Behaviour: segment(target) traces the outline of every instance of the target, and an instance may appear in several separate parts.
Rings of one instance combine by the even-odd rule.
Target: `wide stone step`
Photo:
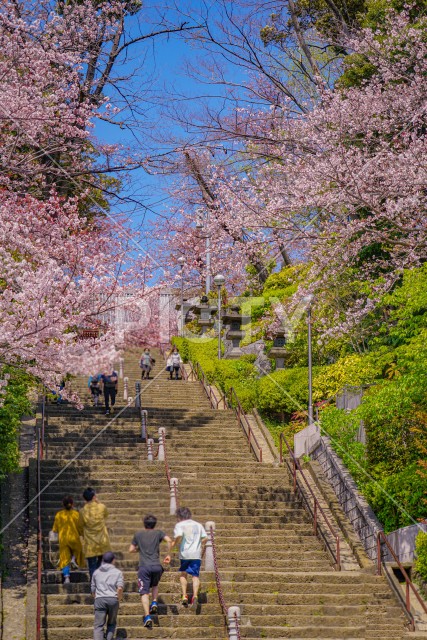
[[[221,505],[216,506],[209,504],[197,504],[197,513],[199,518],[203,516],[210,516],[215,513],[220,518],[222,522],[238,522],[242,518],[246,520],[262,518],[265,522],[271,522],[278,518],[280,522],[290,521],[308,522],[306,513],[296,506],[290,505],[287,503],[277,503],[275,504],[249,507],[227,506],[221,507]],[[135,514],[136,510],[146,510],[149,503],[142,500],[137,502],[124,496],[123,500],[112,503],[106,503],[111,517],[124,517]],[[42,506],[43,513],[47,515],[55,514],[57,510],[57,503],[48,504],[43,501]],[[159,504],[164,505],[164,499],[156,499],[155,504]]]
[[[146,637],[163,639],[170,638],[198,640],[204,640],[207,638],[214,638],[220,640],[226,640],[226,635],[223,624],[221,627],[205,627],[203,623],[203,616],[197,616],[200,621],[200,627],[188,628],[189,627],[178,628],[174,627],[168,628],[164,628],[155,624],[153,628],[148,632],[143,627],[141,617],[139,627],[131,628],[123,628],[120,623],[120,615],[116,635],[117,640],[124,638],[139,640]],[[70,627],[64,627],[62,628],[50,628],[43,631],[44,635],[44,640],[93,640],[93,627],[82,628]]]
[[[302,603],[293,604],[289,602],[270,604],[245,604],[241,609],[244,624],[260,616],[268,616],[269,620],[274,618],[278,610],[287,616],[304,616],[308,618],[315,616],[351,617],[366,614],[378,614],[381,618],[386,617],[400,621],[399,609],[379,600],[373,605],[359,604],[352,599],[352,603],[332,604],[320,604],[316,602],[312,604]],[[49,615],[89,615],[93,613],[93,598],[89,595],[77,596],[72,603],[69,595],[67,601],[64,596],[62,605],[58,600],[58,596],[48,596],[47,603],[47,611]],[[160,583],[160,595],[158,599],[159,609],[159,616],[178,615],[182,611],[178,590],[171,594],[164,594]],[[120,607],[121,615],[140,615],[142,607],[137,594],[127,594]],[[204,615],[218,615],[220,607],[217,595],[207,597],[202,592],[199,599]]]
[[[343,615],[326,615],[320,612],[313,615],[296,615],[292,614],[274,615],[258,615],[247,616],[243,615],[241,623],[242,631],[249,627],[261,629],[273,629],[289,627],[294,628],[316,625],[321,615],[322,626],[337,629],[343,626]],[[202,621],[205,627],[223,627],[223,617],[220,610],[213,614],[206,613],[203,609],[203,605],[200,605],[200,615],[189,615],[185,608],[176,608],[176,612],[166,615],[157,616],[161,628],[187,628],[188,630],[199,627]],[[49,613],[43,621],[46,626],[57,628],[73,626],[73,627],[90,628],[93,624],[93,613],[88,611],[77,614],[59,615]],[[141,627],[141,612],[129,613],[124,606],[120,611],[119,625],[128,629]],[[381,616],[375,628],[381,630],[394,629],[403,625],[402,618],[393,616],[388,618],[389,622],[383,623]],[[356,611],[346,616],[345,627],[361,627],[361,616],[364,612]]]
[[[268,498],[262,498],[254,501],[248,500],[244,507],[241,506],[242,501],[237,499],[220,499],[204,500],[200,498],[195,500],[193,496],[192,502],[197,503],[197,508],[224,509],[230,510],[237,509],[245,509],[249,511],[253,509],[285,508],[299,509],[299,505],[293,498],[293,496],[285,496],[285,498],[277,498],[275,501]],[[135,486],[135,489],[127,489],[124,496],[119,495],[119,491],[113,492],[108,492],[104,491],[102,494],[102,500],[111,510],[125,503],[130,503],[138,508],[142,507],[147,508],[151,505],[156,506],[159,502],[163,502],[164,498],[168,493],[165,479],[165,487],[155,495],[146,486],[146,489]],[[43,507],[56,506],[56,498],[46,491],[43,500]],[[190,501],[190,496],[187,500],[180,495],[181,499],[185,501]],[[87,485],[81,484],[82,489]],[[143,494],[144,490],[147,491],[146,495]],[[56,490],[55,494],[61,495]]]
[[[221,584],[229,602],[240,604],[252,604],[257,605],[266,598],[265,603],[284,604],[290,599],[297,599],[297,602],[304,602],[304,598],[314,598],[316,603],[323,604],[322,598],[337,597],[344,598],[347,603],[352,602],[354,597],[363,598],[373,604],[378,601],[387,600],[395,601],[389,589],[384,584],[382,590],[372,586],[348,584],[338,586],[334,583],[322,582],[311,584],[306,582],[283,584],[280,579],[280,574],[271,574],[271,581],[267,578],[258,582],[231,582],[224,579],[223,572],[221,568]],[[71,584],[62,585],[62,575],[58,572],[49,571],[43,578],[42,590],[44,594],[54,595],[68,601],[71,596],[90,596],[90,585],[87,571],[76,571],[71,573]],[[179,591],[178,584],[178,571],[172,571],[163,575],[161,583],[161,594],[171,593],[176,595]],[[138,586],[136,578],[136,571],[126,573],[126,593],[138,599]],[[215,585],[202,576],[202,591],[207,588],[209,597],[215,593]],[[295,579],[304,576],[302,572],[294,575]]]
[[[195,615],[195,612],[190,612],[181,606],[180,611],[182,614],[163,616],[157,616],[161,628],[168,628],[181,629],[186,628],[190,630],[201,626],[222,628],[223,624],[223,617],[219,610],[216,614],[212,615],[207,614],[199,615]],[[42,620],[44,628],[54,628],[58,629],[62,627],[89,628],[93,628],[93,613],[88,614],[72,615],[50,615]],[[119,625],[128,629],[134,628],[138,629],[142,629],[142,611],[136,615],[127,615],[124,611],[120,611],[119,621]],[[199,607],[203,610],[203,604]]]
[[[320,639],[343,640],[367,640],[366,628],[363,623],[356,626],[344,626],[332,627],[321,624],[319,618],[318,624],[307,625],[299,627],[267,627],[262,629],[251,627],[241,627],[240,632],[241,638],[258,638],[262,637],[265,640],[298,640],[304,638],[305,640]],[[391,635],[389,630],[381,634],[373,635],[370,637],[384,640],[401,640],[402,635]]]

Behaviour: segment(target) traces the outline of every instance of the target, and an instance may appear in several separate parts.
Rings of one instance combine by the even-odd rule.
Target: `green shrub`
[[[362,403],[358,410],[358,415],[364,420],[367,436],[367,455],[371,468],[380,465],[388,475],[400,471],[419,458],[419,450],[414,430],[419,423],[417,412],[417,403],[423,400],[422,396],[426,391],[426,380],[422,381],[418,376],[402,376],[395,380],[387,381],[369,390],[363,399]]]
[[[363,488],[363,493],[384,527],[386,533],[405,526],[412,525],[413,521],[425,517],[425,496],[427,492],[427,480],[420,477],[417,471],[417,464],[413,464],[401,472],[393,474],[376,481],[370,481]]]
[[[31,404],[28,398],[29,386],[31,382],[29,376],[19,371],[5,368],[1,371],[0,378],[6,373],[10,373],[10,377],[6,392],[5,400],[3,405],[0,409],[0,479],[5,477],[9,473],[18,469],[19,465],[19,454],[18,439],[21,423],[22,415],[31,413]]]
[[[233,384],[227,385],[225,390],[227,393],[232,385],[240,401],[243,408],[246,412],[251,412],[253,408],[257,406],[257,391],[258,381],[255,379],[250,379],[246,380],[230,380]]]
[[[314,401],[325,400],[334,396],[346,385],[357,386],[373,382],[381,374],[381,369],[378,369],[370,359],[354,354],[340,358],[335,364],[319,367],[318,371],[313,378],[313,395]]]
[[[417,536],[416,541],[416,559],[415,563],[414,568],[416,572],[424,582],[427,582],[427,532],[420,531]]]
[[[256,369],[252,363],[240,360],[216,360],[214,364],[214,378],[217,384],[224,390],[233,385],[233,381],[255,380],[257,373]]]
[[[177,346],[185,362],[199,363],[209,382],[216,385],[223,392],[229,392],[230,386],[234,388],[245,410],[250,411],[256,405],[257,393],[257,371],[253,364],[254,357],[250,355],[239,360],[217,360],[217,340],[196,341],[175,337],[172,342]]]
[[[307,408],[308,398],[308,374],[306,368],[296,368],[292,369],[284,369],[276,370],[268,376],[263,377],[259,380],[258,387],[258,408],[269,415],[286,414],[289,416],[295,412]]]
[[[356,483],[361,487],[367,478],[366,471],[367,467],[366,454],[366,445],[355,440],[360,424],[360,420],[355,412],[350,412],[330,406],[321,412],[321,429],[322,433],[330,438],[332,446],[352,475]]]

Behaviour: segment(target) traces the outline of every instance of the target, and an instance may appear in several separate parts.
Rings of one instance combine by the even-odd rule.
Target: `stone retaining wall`
[[[329,438],[322,436],[319,440],[318,444],[311,453],[311,458],[318,461],[325,475],[332,487],[344,512],[350,521],[361,541],[367,554],[372,560],[376,560],[377,556],[376,541],[377,533],[383,529],[373,510],[359,492],[351,475],[330,445]]]

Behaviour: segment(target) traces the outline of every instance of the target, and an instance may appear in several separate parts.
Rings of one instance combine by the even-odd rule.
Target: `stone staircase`
[[[246,440],[231,411],[213,411],[199,383],[169,380],[160,353],[156,353],[156,365],[152,373],[154,379],[142,384],[142,407],[148,409],[148,433],[155,437],[159,426],[167,429],[167,455],[172,474],[179,479],[179,502],[191,508],[194,518],[202,522],[215,521],[219,569],[226,604],[240,606],[242,613],[240,632],[242,638],[304,638],[401,640],[406,636],[404,616],[384,579],[359,570],[336,572],[317,538],[305,512],[295,500],[286,471],[272,464],[259,464],[249,454]],[[142,526],[142,517],[151,511],[159,518],[158,526],[171,534],[176,519],[169,514],[169,491],[162,462],[147,463],[146,445],[141,442],[139,413],[136,409],[116,407],[115,415],[106,417],[101,409],[88,408],[81,412],[68,405],[49,406],[47,437],[47,458],[42,464],[42,486],[59,474],[42,496],[42,522],[44,539],[43,612],[43,637],[47,640],[89,640],[92,636],[93,610],[87,572],[73,572],[71,585],[62,585],[61,576],[50,564],[47,540],[55,512],[60,508],[63,495],[71,492],[80,508],[82,491],[88,485],[93,486],[110,511],[109,526],[112,545],[125,576],[125,596],[119,612],[118,638],[224,639],[226,635],[214,575],[203,571],[201,602],[196,612],[181,608],[177,556],[161,581],[159,614],[151,631],[142,628],[142,609],[136,586],[137,559],[127,552],[133,533]],[[134,383],[140,376],[138,365],[139,352],[128,352],[125,361],[125,375],[129,376],[129,395],[134,395]],[[101,433],[67,469],[63,467],[103,429]],[[76,389],[87,395],[86,381],[77,380]]]

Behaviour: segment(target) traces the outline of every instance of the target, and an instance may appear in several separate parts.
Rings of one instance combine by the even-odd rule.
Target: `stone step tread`
[[[255,615],[248,618],[242,615],[241,624],[243,630],[245,626],[258,627],[264,629],[282,628],[286,626],[299,627],[310,626],[315,622],[322,626],[336,627],[343,625],[343,616],[326,615],[322,614],[310,616],[300,615],[285,614],[271,616]],[[216,614],[204,614],[202,605],[200,605],[201,615],[189,616],[187,610],[180,606],[177,613],[157,616],[162,627],[198,627],[201,623],[206,626],[216,626],[221,627],[223,623],[222,613],[219,607]],[[81,627],[93,627],[93,609],[87,613],[60,615],[49,613],[43,619],[44,625],[58,628],[71,625]],[[141,612],[134,614],[127,614],[125,608],[120,608],[120,624],[129,627],[139,627],[141,623]],[[371,625],[372,630],[377,629],[383,630],[403,626],[403,617],[389,617],[389,623],[379,622]],[[346,627],[361,627],[360,614],[356,613],[353,619],[351,615],[346,615]]]

